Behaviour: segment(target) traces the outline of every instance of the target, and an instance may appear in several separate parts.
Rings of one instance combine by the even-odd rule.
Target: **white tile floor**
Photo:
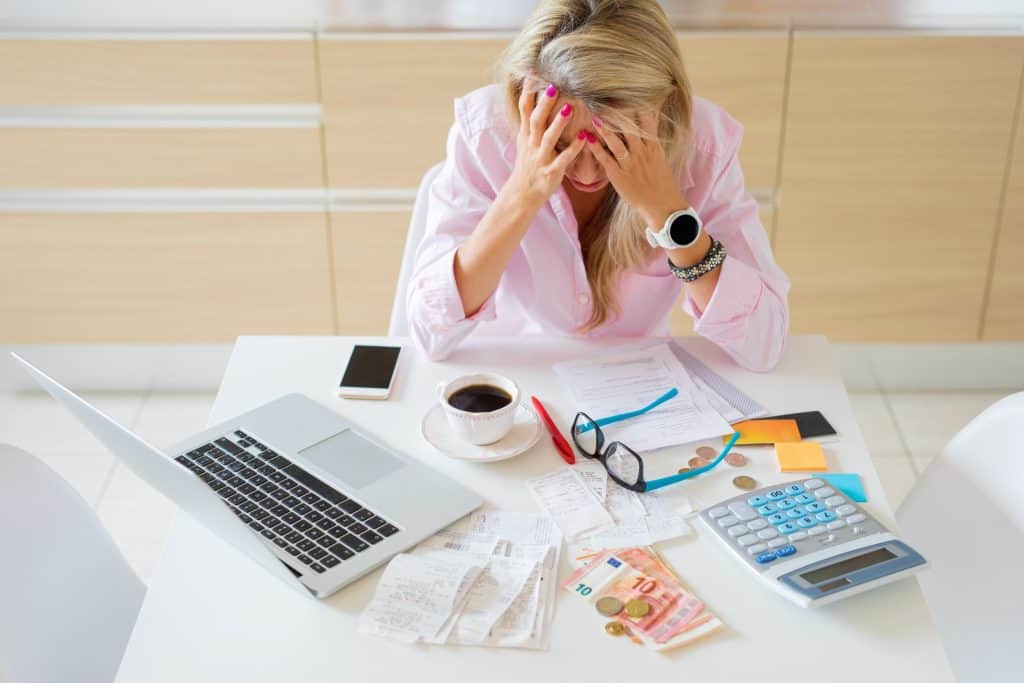
[[[173,506],[119,464],[51,398],[41,393],[0,393],[0,442],[11,443],[39,455],[67,479],[97,511],[132,565],[145,580],[150,576],[173,512]],[[901,503],[923,469],[957,431],[984,408],[1012,391],[960,391],[949,392],[853,391],[850,398],[882,482],[893,508]],[[155,445],[166,445],[203,428],[215,396],[212,385],[207,391],[180,392],[176,385],[156,382],[149,391],[87,393],[84,397]]]

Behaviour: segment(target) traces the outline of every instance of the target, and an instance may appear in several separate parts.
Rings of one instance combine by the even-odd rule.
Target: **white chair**
[[[962,429],[927,469],[896,514],[903,534],[932,565],[917,576],[959,682],[995,683],[1024,680],[1024,648],[1022,644],[1024,605],[1024,449],[1020,444],[1024,423],[1024,393],[1016,393],[993,404]]]
[[[36,457],[11,445],[0,444],[0,517],[3,521],[3,559],[0,563],[0,679],[7,683],[51,683],[59,681],[82,683],[109,683],[114,679],[145,593],[145,586],[133,572],[91,508],[66,481]]]
[[[409,280],[414,266],[418,248],[424,233],[426,224],[429,189],[444,163],[438,163],[427,171],[420,183],[412,212],[393,304],[388,334],[392,336],[406,336],[410,333],[407,317],[407,293]]]

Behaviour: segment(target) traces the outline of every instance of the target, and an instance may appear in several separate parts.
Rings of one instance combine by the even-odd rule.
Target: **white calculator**
[[[915,573],[927,565],[924,558],[860,507],[820,479],[809,478],[744,493],[702,511],[700,516],[732,553],[772,589],[802,607],[821,605],[860,593]]]

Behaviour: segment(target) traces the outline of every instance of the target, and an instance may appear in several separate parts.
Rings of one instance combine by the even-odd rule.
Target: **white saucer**
[[[441,404],[435,404],[422,419],[421,430],[424,438],[440,452],[454,458],[479,462],[493,462],[508,459],[524,453],[535,445],[539,439],[542,430],[539,420],[532,410],[520,404],[517,408],[514,423],[509,433],[497,442],[485,445],[474,445],[460,439],[451,431]]]

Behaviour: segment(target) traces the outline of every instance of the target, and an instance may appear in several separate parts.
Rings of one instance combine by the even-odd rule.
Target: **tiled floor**
[[[173,506],[113,459],[95,439],[75,422],[58,404],[43,394],[0,394],[0,440],[36,453],[68,479],[95,509],[137,572],[146,580],[152,571],[174,510]],[[887,495],[894,507],[904,499],[922,470],[956,432],[983,409],[1011,391],[962,391],[954,392],[851,392],[851,401]],[[162,446],[203,428],[214,399],[214,392],[178,393],[157,389],[150,392],[89,394],[85,397],[121,423],[131,427],[151,443]]]

